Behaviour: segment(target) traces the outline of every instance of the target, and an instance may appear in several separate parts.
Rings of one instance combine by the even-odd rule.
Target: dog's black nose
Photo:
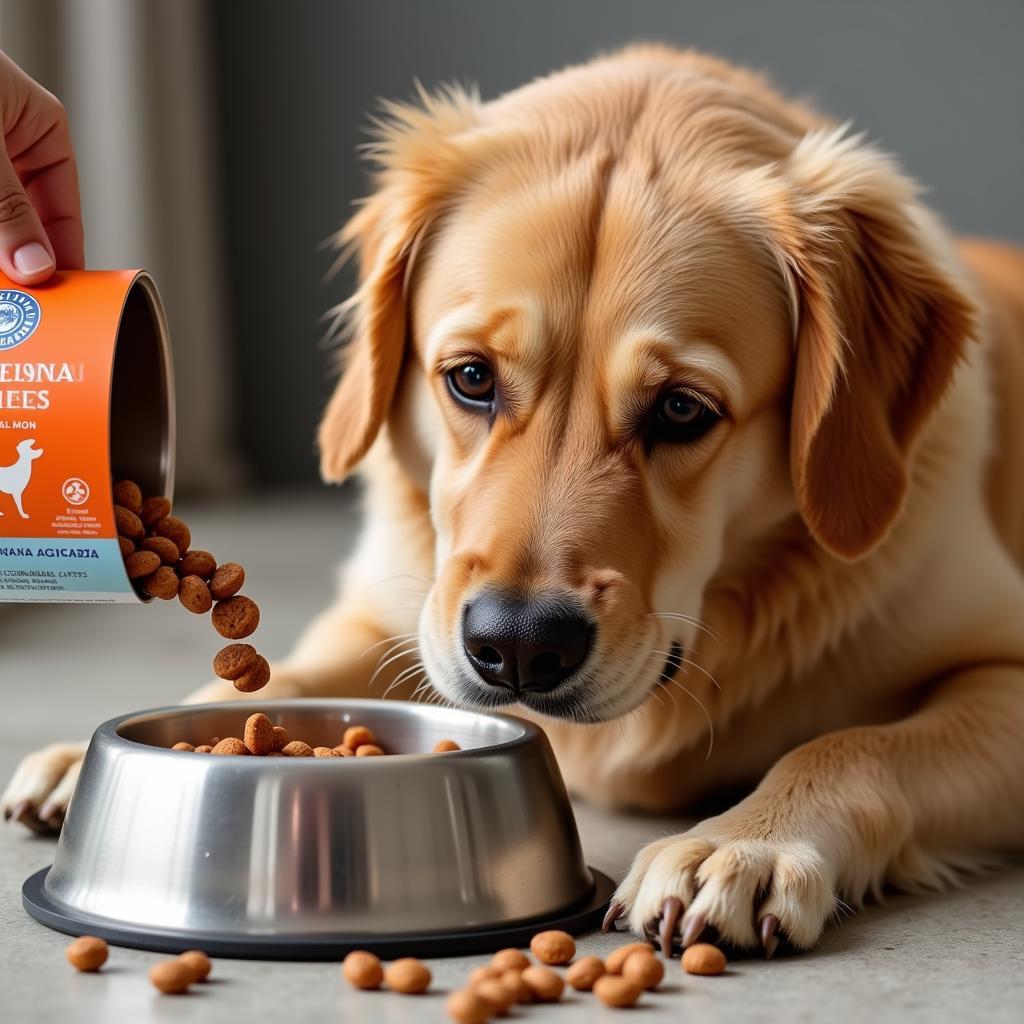
[[[591,626],[574,604],[549,598],[519,599],[486,590],[468,603],[463,612],[463,644],[468,657],[479,675],[489,684],[515,691],[547,692],[551,690],[573,673],[585,661],[591,642]]]

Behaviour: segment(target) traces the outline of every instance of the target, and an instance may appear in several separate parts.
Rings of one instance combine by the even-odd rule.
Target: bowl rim
[[[445,764],[455,759],[487,758],[499,753],[503,754],[546,740],[543,730],[533,722],[512,715],[462,708],[424,705],[417,702],[376,698],[283,698],[258,702],[252,700],[253,709],[249,714],[266,709],[325,706],[330,708],[347,707],[378,708],[384,704],[399,714],[401,710],[415,709],[419,713],[432,714],[438,712],[476,718],[491,718],[518,729],[519,734],[500,743],[445,752]],[[96,728],[92,738],[112,746],[126,745],[155,754],[173,755],[179,758],[182,752],[133,739],[120,733],[121,728],[136,721],[194,711],[225,710],[243,710],[250,700],[233,700],[207,703],[169,705],[127,713],[107,720]],[[357,764],[374,765],[378,768],[397,763],[422,762],[438,763],[438,755],[431,751],[391,754],[384,757],[343,758]],[[250,755],[233,755],[227,763],[234,766],[243,764],[312,763],[326,767],[333,758],[295,757],[277,759]]]

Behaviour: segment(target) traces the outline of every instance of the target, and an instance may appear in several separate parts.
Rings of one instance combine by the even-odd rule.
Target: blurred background
[[[930,201],[957,230],[1024,240],[1024,139],[1023,0],[517,0],[512,4],[471,0],[247,0],[0,0],[0,47],[63,100],[69,110],[84,194],[88,260],[92,267],[144,266],[153,272],[168,305],[181,405],[179,492],[202,496],[239,488],[316,488],[314,427],[330,386],[330,358],[322,343],[325,311],[349,293],[350,271],[324,281],[333,256],[322,245],[367,188],[355,151],[378,97],[410,97],[416,78],[429,87],[450,79],[478,84],[486,99],[540,74],[635,39],[655,39],[696,46],[769,72],[777,83],[882,141],[930,191]]]

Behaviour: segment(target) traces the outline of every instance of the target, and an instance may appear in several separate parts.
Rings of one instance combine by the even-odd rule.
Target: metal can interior
[[[154,281],[145,273],[138,273],[127,291],[118,326],[110,392],[110,467],[116,479],[131,479],[137,482],[145,495],[162,495],[173,499],[175,448],[175,418],[172,365],[165,314]]]

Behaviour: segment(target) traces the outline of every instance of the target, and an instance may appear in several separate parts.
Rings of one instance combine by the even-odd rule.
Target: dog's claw
[[[612,901],[603,920],[601,929],[602,933],[607,933],[612,930],[615,923],[622,914],[624,909],[622,905],[615,901]]]
[[[62,826],[65,812],[58,804],[48,804],[43,806],[38,813],[39,819],[52,829],[57,830]]]
[[[31,812],[32,808],[31,802],[27,800],[22,800],[4,814],[7,820],[12,820],[19,823],[23,823],[24,817]]]
[[[668,958],[672,956],[672,947],[677,925],[683,910],[682,901],[678,898],[673,896],[665,899],[662,909],[660,932],[660,944],[663,955]]]
[[[706,926],[706,920],[704,914],[697,914],[686,923],[682,937],[682,946],[686,948],[694,944],[704,931]]]
[[[771,959],[778,947],[780,939],[776,933],[779,923],[777,918],[770,914],[761,920],[760,929],[761,942],[764,949],[765,959]]]

